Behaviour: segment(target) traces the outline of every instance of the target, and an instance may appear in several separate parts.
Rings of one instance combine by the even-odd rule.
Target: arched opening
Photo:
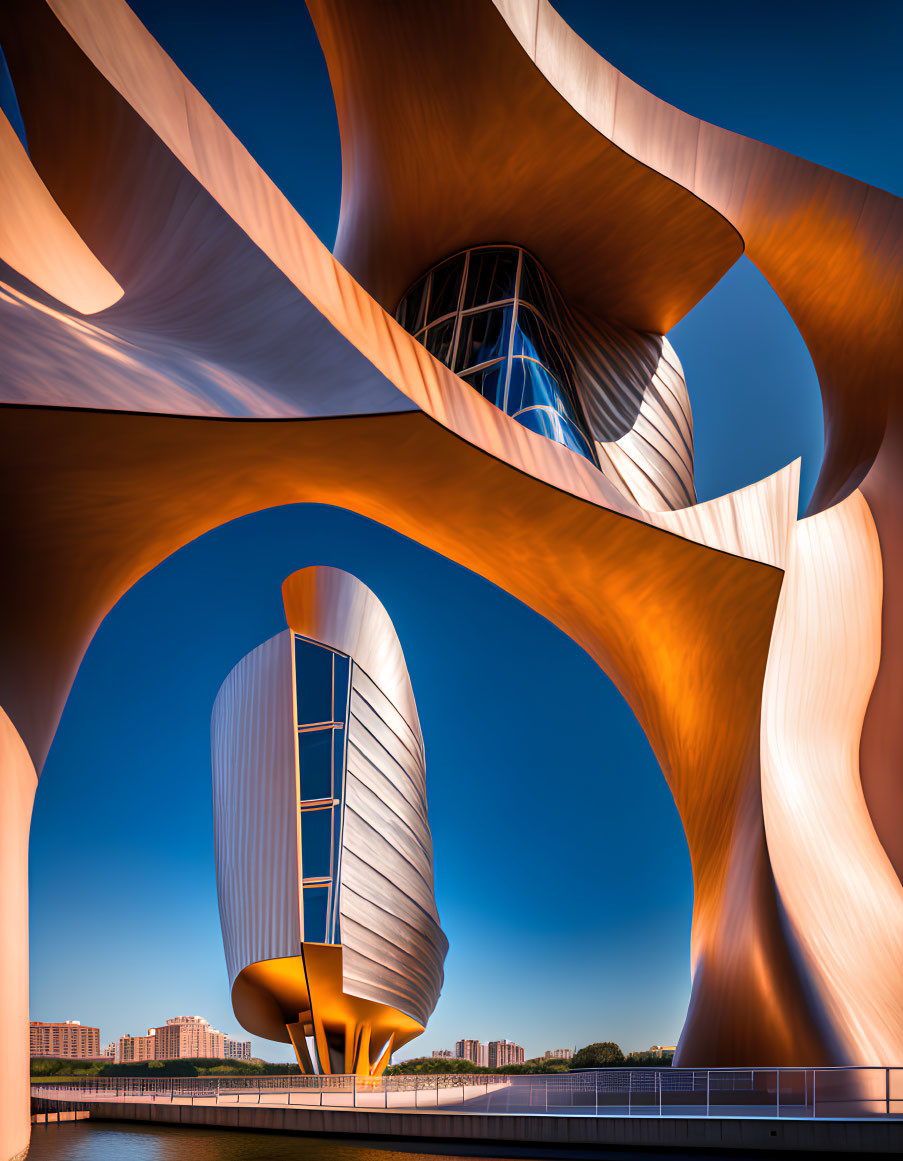
[[[237,659],[284,625],[279,588],[284,576],[303,564],[328,561],[361,575],[390,609],[407,655],[425,736],[439,908],[451,940],[444,995],[425,1036],[410,1045],[410,1055],[444,1046],[465,1034],[521,1036],[538,1050],[609,1036],[631,1049],[677,1037],[688,996],[687,935],[692,891],[686,842],[670,795],[643,733],[622,698],[590,658],[548,622],[472,573],[361,517],[323,506],[294,506],[269,510],[225,525],[181,549],[132,587],[106,616],[82,664],[38,790],[32,840],[32,1015],[44,1019],[52,1004],[85,1021],[100,1022],[106,1038],[164,1019],[176,1009],[202,1012],[218,1027],[236,1032],[223,965],[213,866],[209,763],[209,714],[219,683]],[[102,892],[85,892],[77,910],[59,884],[72,876],[105,884]]]

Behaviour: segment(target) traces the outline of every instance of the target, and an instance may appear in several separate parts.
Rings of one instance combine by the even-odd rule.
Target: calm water
[[[147,1125],[116,1125],[105,1121],[33,1126],[29,1161],[456,1161],[443,1155],[383,1149],[319,1138]],[[663,1155],[613,1150],[583,1155],[607,1158],[611,1161],[638,1161]],[[530,1152],[516,1153],[510,1150],[494,1150],[491,1156],[510,1160],[551,1155]],[[787,1155],[775,1152],[768,1154],[770,1161],[782,1161]],[[681,1152],[682,1161],[692,1161],[703,1156]],[[718,1155],[706,1151],[705,1161],[718,1161]],[[478,1161],[480,1154],[469,1152],[469,1161]]]
[[[422,1156],[424,1161],[439,1161],[436,1155],[424,1156],[416,1153],[380,1150],[324,1139],[271,1134],[145,1125],[118,1125],[102,1122],[76,1122],[33,1127],[29,1161],[290,1161],[415,1161]]]

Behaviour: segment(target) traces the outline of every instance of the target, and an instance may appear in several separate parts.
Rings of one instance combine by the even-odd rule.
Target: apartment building
[[[159,1026],[152,1030],[155,1036],[155,1059],[161,1060],[187,1058],[216,1058],[223,1059],[225,1055],[224,1034],[212,1028],[208,1021],[198,1016],[169,1018],[164,1026]]]
[[[498,1068],[511,1064],[523,1063],[525,1058],[525,1052],[523,1047],[507,1040],[488,1042],[488,1067],[492,1069]]]
[[[120,1063],[131,1063],[155,1059],[155,1038],[153,1030],[149,1029],[147,1035],[135,1036],[127,1034],[119,1038],[118,1045],[118,1059]]]
[[[251,1060],[251,1040],[236,1040],[227,1035],[224,1038],[224,1056],[227,1059],[238,1060]]]
[[[82,1025],[79,1021],[69,1020],[60,1022],[44,1022],[34,1021],[30,1023],[30,1057],[51,1057],[71,1059],[97,1059],[101,1057],[99,1038],[99,1028]]]

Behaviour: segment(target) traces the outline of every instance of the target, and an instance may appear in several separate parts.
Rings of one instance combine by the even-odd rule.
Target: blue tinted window
[[[332,764],[333,744],[333,731],[328,729],[309,732],[302,732],[298,735],[300,800],[328,798],[333,796]]]
[[[337,653],[334,657],[334,720],[341,722],[346,721],[350,661],[348,657]]]
[[[333,720],[332,689],[333,651],[296,638],[295,647],[296,677],[299,725],[315,724]]]
[[[325,885],[303,886],[303,912],[304,942],[322,943],[328,942],[327,927],[327,921],[329,894],[329,886]]]
[[[497,407],[502,408],[504,404],[503,400],[506,363],[502,362],[493,365],[487,369],[462,376],[475,389]]]
[[[301,861],[303,878],[313,878],[330,877],[332,868],[332,843],[333,809],[329,807],[311,810],[302,810],[301,815]]]
[[[412,287],[400,305],[396,316],[413,332],[418,333],[428,350],[495,405],[526,426],[597,463],[595,448],[587,433],[573,365],[562,337],[570,323],[556,288],[531,256],[513,246],[480,248],[448,259]],[[420,318],[445,320],[420,333]],[[514,298],[514,306],[492,307],[492,303]],[[466,285],[460,289],[466,259],[467,269]],[[516,310],[515,326],[511,326],[512,310]],[[497,362],[478,371],[472,369]]]
[[[333,798],[340,798],[342,794],[342,788],[344,765],[345,729],[337,729],[333,731],[333,785],[332,794]]]
[[[430,292],[426,318],[427,324],[446,315],[457,311],[461,281],[466,257],[462,254],[454,257],[443,263],[432,272]]]
[[[488,362],[504,355],[510,329],[511,307],[493,309],[462,317],[455,362],[458,369],[464,369]]]
[[[518,261],[518,253],[516,249],[505,250],[491,249],[471,252],[467,280],[463,305],[463,309],[507,299],[514,299]]]

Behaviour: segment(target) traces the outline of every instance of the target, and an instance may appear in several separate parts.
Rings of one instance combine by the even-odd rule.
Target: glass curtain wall
[[[403,297],[395,318],[433,354],[496,406],[528,428],[577,452],[599,466],[576,390],[575,369],[564,342],[566,312],[560,294],[533,257],[518,246],[477,247],[450,257],[422,277]]]
[[[338,889],[350,671],[350,659],[345,655],[296,635],[294,642],[296,703],[298,738],[301,845],[301,871],[304,941],[315,943],[339,943],[341,938],[338,911]]]

